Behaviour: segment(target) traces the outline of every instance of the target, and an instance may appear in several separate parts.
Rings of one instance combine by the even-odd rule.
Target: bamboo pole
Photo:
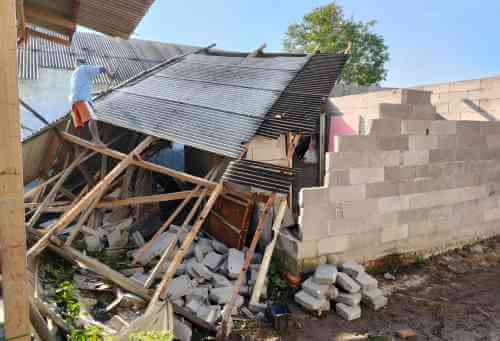
[[[28,252],[28,257],[36,256],[38,254],[48,245],[49,239],[56,231],[64,228],[67,226],[104,190],[129,166],[135,156],[136,157],[141,153],[153,142],[154,138],[152,137],[147,137],[123,160],[111,171],[91,190],[76,204],[63,215],[47,232]]]
[[[247,271],[250,264],[263,229],[264,225],[267,221],[271,209],[276,198],[276,194],[273,193],[269,198],[257,225],[255,233],[249,248],[246,253],[244,264],[240,272],[237,280],[233,288],[233,292],[229,301],[224,308],[224,311],[221,324],[217,334],[216,340],[222,340],[229,335],[228,320],[231,315],[236,299],[239,294],[240,289],[246,276]]]

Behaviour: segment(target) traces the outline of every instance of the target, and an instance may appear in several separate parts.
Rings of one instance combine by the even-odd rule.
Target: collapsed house
[[[344,54],[270,54],[257,51],[253,54],[230,53],[206,48],[174,57],[116,86],[96,98],[96,112],[107,147],[98,147],[75,135],[70,122],[60,121],[37,136],[52,134],[58,142],[43,159],[46,178],[36,180],[25,195],[27,228],[34,243],[28,253],[29,260],[36,260],[45,248],[82,267],[72,278],[80,289],[94,291],[111,286],[131,293],[145,310],[136,309],[146,317],[135,323],[137,316],[121,316],[108,325],[93,320],[111,334],[129,331],[149,321],[151,314],[160,314],[166,307],[161,302],[166,299],[173,303],[175,312],[198,326],[225,333],[230,329],[230,317],[243,303],[243,294],[250,298],[250,308],[258,309],[271,256],[284,218],[292,227],[298,214],[297,194],[304,185],[320,185],[326,127],[324,104],[348,57]],[[158,156],[175,143],[185,147],[185,169],[175,170]],[[308,148],[316,153],[319,162],[306,166],[298,159]],[[92,257],[101,253],[121,259],[120,264],[105,264]],[[41,311],[54,315],[42,298],[36,304]],[[31,169],[42,169],[42,164],[24,157]],[[268,243],[256,253],[257,244],[262,235]],[[34,148],[32,139],[28,139],[23,147]],[[36,287],[42,297],[48,293],[41,287]],[[56,318],[63,330],[68,326]],[[105,309],[111,312],[119,303]]]

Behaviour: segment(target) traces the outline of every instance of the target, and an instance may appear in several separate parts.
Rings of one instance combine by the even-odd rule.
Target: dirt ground
[[[301,341],[306,340],[374,340],[378,338],[367,338],[353,337],[357,334],[364,334],[384,336],[393,336],[397,330],[410,328],[417,332],[419,340],[448,340],[453,341],[486,340],[500,340],[500,237],[471,246],[456,250],[419,262],[415,265],[397,268],[392,270],[396,280],[386,280],[382,273],[376,276],[382,289],[389,293],[389,305],[382,310],[375,312],[365,308],[361,319],[349,323],[331,312],[322,318],[316,318],[304,312],[292,303],[290,307],[293,313],[292,323],[287,333],[279,337],[263,338],[269,340]]]

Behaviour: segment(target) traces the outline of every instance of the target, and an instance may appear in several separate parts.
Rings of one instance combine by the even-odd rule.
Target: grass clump
[[[129,340],[132,341],[174,341],[175,337],[174,333],[171,331],[142,331],[140,332],[134,333],[129,336]]]

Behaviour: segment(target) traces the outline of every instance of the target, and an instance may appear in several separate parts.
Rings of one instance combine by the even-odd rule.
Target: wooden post
[[[154,139],[153,137],[147,137],[127,156],[111,171],[91,190],[76,204],[69,209],[47,232],[28,252],[28,257],[36,256],[38,254],[48,245],[49,239],[56,231],[64,228],[70,224],[81,212],[87,208],[89,204],[109,186],[113,181],[116,178],[130,165],[134,157],[136,157],[141,153],[151,144]]]
[[[22,159],[18,89],[17,78],[16,35],[16,0],[2,0],[0,4],[0,109],[2,113],[2,122],[0,126],[0,184],[0,244],[2,268],[2,285],[5,315],[5,339],[30,340],[29,311],[28,295],[26,293],[26,237],[24,225],[24,217]]]

